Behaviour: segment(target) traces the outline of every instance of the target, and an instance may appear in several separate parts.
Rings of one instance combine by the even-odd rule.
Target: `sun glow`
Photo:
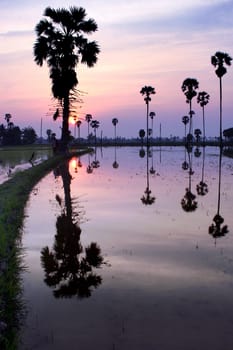
[[[77,116],[70,116],[68,122],[70,123],[68,124],[75,125],[78,119]]]

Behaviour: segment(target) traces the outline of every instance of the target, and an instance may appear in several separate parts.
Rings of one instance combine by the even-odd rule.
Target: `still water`
[[[0,184],[1,184],[8,180],[18,172],[28,169],[34,165],[38,164],[42,161],[48,159],[48,157],[52,156],[52,150],[48,149],[37,149],[33,151],[33,149],[28,149],[17,147],[13,149],[0,148]]]
[[[233,193],[233,160],[220,155],[219,148],[207,148],[187,154],[183,148],[153,148],[148,155],[137,148],[97,149],[95,154],[73,159],[48,175],[35,187],[28,203],[22,241],[26,270],[22,276],[27,315],[23,329],[20,350],[42,349],[82,349],[125,350],[131,349],[166,350],[170,349],[189,350],[233,350],[233,217],[232,213]]]

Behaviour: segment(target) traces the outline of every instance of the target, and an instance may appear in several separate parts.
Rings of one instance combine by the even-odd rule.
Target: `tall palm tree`
[[[151,95],[156,93],[154,87],[148,86],[144,86],[140,91],[140,94],[141,92],[142,96],[145,96],[144,100],[146,104],[147,109],[146,112],[146,117],[147,123],[146,121],[147,126],[146,130],[147,146],[148,148],[149,144],[149,140],[148,138],[149,130],[148,126],[149,108],[149,103],[151,100],[150,94]]]
[[[204,91],[200,92],[199,92],[197,96],[197,103],[199,103],[202,108],[203,120],[203,140],[205,143],[205,106],[209,103],[209,99],[210,97],[208,93]]]
[[[114,125],[114,129],[115,143],[116,141],[116,126],[118,123],[118,119],[117,118],[113,118],[112,121],[113,127]]]
[[[89,126],[92,119],[92,115],[90,114],[86,114],[85,119],[88,124],[88,137],[89,135]]]
[[[190,117],[189,130],[189,134],[192,134],[193,129],[192,122],[192,114],[193,116],[192,109],[192,100],[197,94],[196,90],[197,90],[199,86],[199,82],[196,79],[192,78],[186,78],[183,82],[182,86],[181,88],[184,93],[186,97],[186,102],[189,103],[189,107],[190,111],[189,110]]]
[[[200,129],[198,128],[194,130],[194,132],[196,139],[197,144],[199,144],[201,135],[202,133]]]
[[[145,130],[144,129],[140,129],[139,132],[139,136],[141,139],[142,147],[143,145],[143,140],[145,136]]]
[[[186,137],[187,133],[186,130],[186,126],[189,122],[189,117],[187,116],[183,116],[182,119],[182,121],[185,126],[185,140],[186,142]]]
[[[96,144],[96,131],[98,127],[99,129],[100,122],[96,120],[92,120],[90,124],[93,129],[94,129],[95,137],[95,146]]]
[[[80,127],[82,123],[81,119],[80,121],[79,119],[76,123],[78,130],[78,137],[80,140]]]
[[[221,52],[217,51],[214,56],[211,57],[211,62],[214,67],[218,67],[217,68],[215,71],[216,74],[219,79],[220,85],[220,146],[222,146],[222,76],[226,74],[227,70],[224,65],[225,64],[229,66],[231,65],[232,58],[226,53]]]
[[[149,113],[149,115],[151,119],[151,124],[152,136],[152,140],[153,138],[153,120],[156,115],[156,113],[152,111]]]
[[[92,19],[86,19],[86,12],[84,8],[80,7],[70,7],[69,10],[64,8],[54,9],[48,6],[44,12],[45,18],[40,21],[35,28],[37,36],[37,39],[34,45],[34,58],[36,63],[41,67],[45,60],[49,68],[50,76],[52,83],[52,91],[54,98],[58,99],[63,109],[62,134],[61,139],[64,150],[69,140],[69,126],[68,121],[70,109],[70,98],[78,83],[78,80],[75,69],[78,63],[86,64],[89,67],[93,67],[97,61],[97,56],[100,51],[98,44],[94,41],[88,41],[84,34],[91,34],[97,30],[97,23]]]

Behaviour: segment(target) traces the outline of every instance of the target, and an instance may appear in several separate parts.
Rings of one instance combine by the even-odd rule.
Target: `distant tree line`
[[[37,137],[37,135],[34,129],[30,126],[20,129],[20,127],[15,125],[14,124],[11,120],[12,118],[11,114],[7,113],[4,118],[6,122],[5,124],[0,124],[0,145],[4,146],[11,145],[21,145],[32,144],[36,141]]]

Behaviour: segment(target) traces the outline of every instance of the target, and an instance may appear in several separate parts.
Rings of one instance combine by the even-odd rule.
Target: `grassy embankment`
[[[48,159],[42,163],[22,172],[18,173],[12,178],[0,186],[0,349],[14,350],[17,349],[17,332],[19,324],[19,318],[21,306],[20,303],[20,290],[21,292],[20,279],[21,262],[20,255],[20,241],[22,228],[24,217],[24,210],[31,191],[36,184],[48,173],[62,162],[67,156],[61,155],[57,155]],[[78,156],[88,152],[88,149],[77,153]],[[70,154],[68,157],[70,157],[74,154]]]

